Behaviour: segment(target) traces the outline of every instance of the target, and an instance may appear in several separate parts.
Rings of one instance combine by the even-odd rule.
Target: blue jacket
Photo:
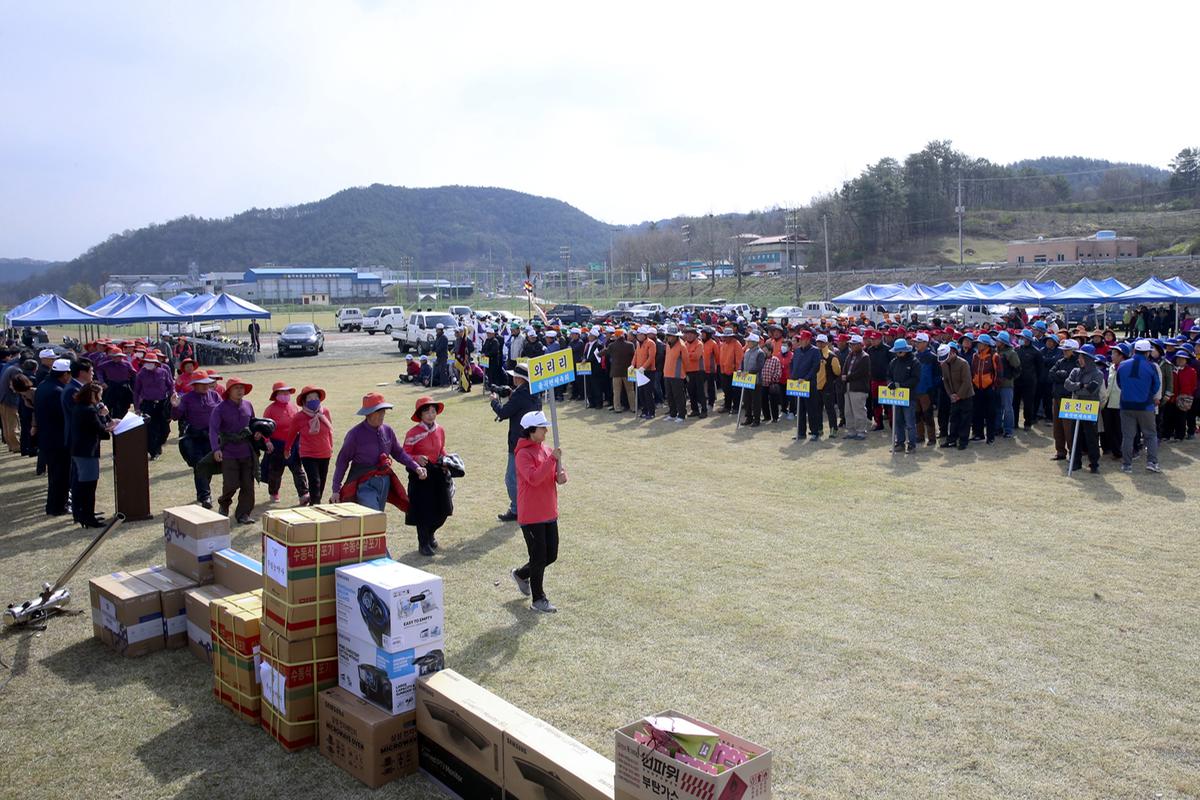
[[[927,347],[925,351],[913,354],[920,365],[920,376],[915,390],[915,394],[928,394],[935,391],[941,382],[941,373],[935,352]]]
[[[806,380],[815,382],[821,359],[820,352],[815,346],[799,347],[793,352],[790,364],[789,378],[794,379]]]
[[[34,400],[34,412],[38,433],[38,448],[44,454],[53,454],[64,449],[66,432],[62,397],[64,386],[52,377],[48,377],[36,388]]]
[[[1155,410],[1154,400],[1161,387],[1161,375],[1159,367],[1140,354],[1135,354],[1132,358],[1121,363],[1117,371],[1117,381],[1121,391],[1120,406],[1122,410]]]

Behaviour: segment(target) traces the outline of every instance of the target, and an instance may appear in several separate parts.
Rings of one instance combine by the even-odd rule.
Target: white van
[[[869,305],[864,304],[850,306],[846,313],[851,319],[860,319],[865,316],[867,320],[876,323],[884,322],[885,316],[891,313],[883,305]],[[896,314],[898,317],[899,313],[897,308]]]
[[[394,329],[401,327],[405,321],[405,312],[402,306],[379,306],[370,308],[362,319],[361,327],[370,335],[380,332],[390,335]]]
[[[961,323],[970,326],[1001,322],[1010,311],[1010,306],[1000,304],[998,305],[963,305],[959,307],[956,315]]]
[[[359,308],[341,308],[336,315],[336,325],[339,332],[344,332],[350,330],[362,330],[363,315]]]
[[[742,319],[749,320],[753,312],[753,310],[749,304],[743,303],[725,304],[720,310],[721,315],[734,315]]]
[[[835,318],[841,313],[839,307],[828,301],[814,301],[806,303],[803,307],[803,313],[801,318],[806,321],[815,322],[823,318]]]

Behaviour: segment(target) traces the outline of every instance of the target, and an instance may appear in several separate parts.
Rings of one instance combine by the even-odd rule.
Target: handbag
[[[1193,408],[1194,400],[1194,395],[1179,395],[1176,399],[1176,406],[1183,412],[1188,412]]]

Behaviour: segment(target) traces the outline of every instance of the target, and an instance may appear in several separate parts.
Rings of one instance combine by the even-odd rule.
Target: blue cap
[[[1037,320],[1033,325],[1040,330],[1044,331],[1048,329],[1047,323],[1043,320]]]
[[[1028,329],[1025,329],[1020,332],[1020,336],[1028,340],[1033,341],[1035,337],[1032,331]]]
[[[961,347],[958,342],[954,341],[947,342],[951,348],[957,351],[961,351]]]
[[[981,334],[978,338],[978,343],[989,346],[994,346],[995,342],[990,335],[985,333],[986,334]]]
[[[1131,356],[1132,352],[1132,349],[1128,342],[1122,342],[1114,348],[1123,354],[1123,356],[1127,358]]]
[[[965,332],[959,339],[967,339],[975,342],[975,335],[970,332]]]
[[[1002,331],[997,334],[996,339],[1006,345],[1011,345],[1011,339],[1009,333],[1006,331]]]
[[[909,352],[911,348],[906,338],[897,338],[893,344],[890,351],[891,353]]]
[[[1094,361],[1098,361],[1102,358],[1097,355],[1095,346],[1090,344],[1085,344],[1077,350],[1077,354],[1086,355]]]

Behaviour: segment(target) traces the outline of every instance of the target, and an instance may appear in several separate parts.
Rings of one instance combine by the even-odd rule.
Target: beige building
[[[1039,238],[1035,240],[1020,240],[1010,242],[1007,247],[1007,263],[1018,265],[1029,264],[1068,263],[1138,257],[1137,237],[1118,236],[1112,231],[1100,231],[1093,235],[1083,238],[1069,237]]]

